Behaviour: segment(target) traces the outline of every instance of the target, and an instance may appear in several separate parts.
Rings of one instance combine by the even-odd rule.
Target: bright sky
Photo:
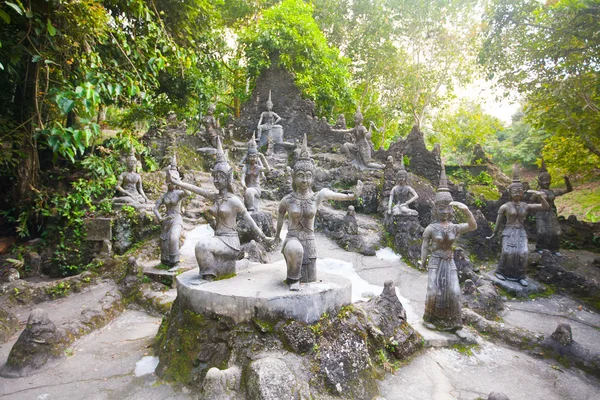
[[[511,118],[514,113],[518,111],[520,105],[516,100],[516,95],[510,95],[506,98],[502,97],[504,93],[499,89],[492,87],[492,82],[481,79],[474,82],[464,89],[457,88],[456,93],[457,97],[467,98],[475,102],[479,102],[487,113],[500,119],[508,125],[512,122]]]

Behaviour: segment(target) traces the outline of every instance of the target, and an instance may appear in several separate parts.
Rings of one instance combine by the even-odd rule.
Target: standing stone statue
[[[272,111],[273,103],[271,100],[271,89],[269,92],[269,97],[266,103],[267,111],[262,112],[257,126],[258,133],[257,138],[261,146],[267,143],[271,148],[274,143],[278,143],[283,141],[283,127],[278,124],[282,119],[279,115]]]
[[[259,211],[259,200],[261,193],[260,181],[264,174],[263,170],[270,171],[270,167],[266,158],[263,154],[258,152],[254,135],[248,144],[248,150],[246,155],[241,177],[241,183],[245,191],[244,194],[244,201],[246,209],[251,213]]]
[[[523,186],[520,180],[518,172],[518,168],[515,164],[513,168],[513,177],[511,185],[508,188],[510,201],[501,206],[498,212],[498,216],[493,234],[486,239],[492,239],[503,226],[502,235],[502,245],[501,256],[495,274],[498,279],[505,280],[517,281],[523,286],[529,285],[526,279],[526,268],[528,256],[528,241],[525,229],[523,223],[529,212],[543,211],[548,209],[549,205],[543,192],[530,190],[529,192],[539,198],[540,204],[528,204],[522,201],[524,193]]]
[[[375,127],[377,129],[371,121],[369,130],[366,129],[363,124],[363,116],[358,107],[354,119],[355,127],[350,129],[332,129],[332,131],[342,133],[348,133],[352,135],[352,139],[354,143],[344,143],[341,148],[341,152],[345,154],[349,162],[353,163],[360,169],[382,169],[385,167],[380,164],[372,162],[371,155],[372,145],[370,140],[371,136],[371,128]]]
[[[216,108],[215,104],[210,104],[208,108],[207,113],[202,120],[202,124],[204,128],[204,137],[207,142],[211,145],[216,148],[217,146],[217,137],[221,137],[222,135],[221,129],[219,125],[219,120],[214,115]]]
[[[327,200],[349,201],[357,199],[362,192],[362,181],[358,181],[353,193],[348,194],[335,192],[325,187],[315,194],[312,189],[313,177],[315,170],[314,162],[310,156],[305,135],[299,157],[295,160],[292,184],[293,192],[282,199],[279,206],[279,212],[276,233],[276,240],[280,240],[280,234],[286,214],[288,218],[288,232],[282,249],[287,265],[287,283],[292,291],[300,290],[300,282],[313,282],[317,281],[316,266],[316,247],[314,231],[314,223],[317,210],[321,202]]]
[[[176,175],[170,175],[171,182],[175,185],[205,197],[213,202],[208,211],[215,219],[216,223],[215,230],[215,236],[198,241],[195,247],[195,252],[201,278],[210,281],[220,277],[231,275],[235,273],[235,264],[240,252],[240,242],[237,230],[236,218],[240,214],[254,232],[258,240],[272,242],[273,238],[267,238],[251,217],[240,198],[234,195],[232,186],[233,172],[227,160],[222,148],[220,137],[217,137],[217,143],[216,162],[213,168],[213,180],[217,193],[180,181]]]
[[[418,215],[418,212],[409,208],[409,205],[418,199],[418,195],[414,189],[408,185],[408,173],[405,168],[404,163],[403,155],[401,155],[401,162],[400,169],[397,176],[397,180],[396,184],[391,191],[389,199],[388,212],[393,215]]]
[[[429,224],[423,234],[423,240],[421,252],[421,264],[425,265],[429,248],[431,248],[431,255],[427,264],[428,272],[428,279],[424,318],[427,328],[454,331],[462,329],[459,278],[453,256],[452,245],[460,234],[477,229],[477,224],[473,215],[465,204],[454,201],[448,188],[444,166],[440,175],[440,184],[435,196],[434,214],[438,221]],[[463,213],[468,223],[456,224],[452,222],[453,206],[457,206]]]
[[[536,214],[536,222],[537,234],[536,249],[540,254],[545,248],[556,255],[559,255],[561,229],[557,217],[556,205],[554,204],[555,198],[572,191],[572,186],[568,178],[565,175],[564,180],[566,186],[566,190],[554,189],[550,189],[551,178],[546,168],[543,158],[541,168],[537,179],[538,181],[539,191],[544,193],[550,208],[544,211],[538,211]]]
[[[176,270],[180,261],[179,254],[180,241],[183,225],[183,221],[181,213],[181,203],[190,193],[185,190],[178,190],[173,182],[179,180],[179,173],[177,169],[176,157],[174,154],[171,163],[165,170],[168,191],[157,200],[153,212],[161,223],[160,247],[161,253],[161,263],[168,266],[172,267],[171,270]],[[166,214],[163,218],[159,210],[163,204],[166,209]]]
[[[117,197],[113,198],[113,203],[118,204],[143,204],[149,201],[144,192],[143,189],[141,176],[136,171],[138,164],[135,154],[134,148],[132,147],[129,155],[127,158],[126,163],[127,171],[120,174],[118,179],[116,188],[117,192]]]

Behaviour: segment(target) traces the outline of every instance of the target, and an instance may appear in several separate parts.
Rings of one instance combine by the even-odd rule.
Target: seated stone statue
[[[273,103],[271,100],[271,91],[269,91],[269,97],[266,103],[267,111],[262,112],[257,126],[257,132],[258,130],[257,138],[259,141],[259,147],[267,143],[269,147],[272,147],[274,143],[278,143],[283,142],[283,127],[278,124],[282,119],[279,115],[272,111]]]
[[[129,155],[127,158],[126,163],[127,171],[120,174],[116,187],[117,195],[113,200],[113,204],[143,204],[149,201],[143,190],[141,175],[136,172],[138,164],[133,147],[132,147]]]
[[[170,176],[172,183],[177,186],[207,198],[213,202],[208,211],[214,218],[216,222],[215,231],[215,236],[200,240],[195,246],[195,254],[199,268],[200,278],[211,281],[217,278],[230,275],[235,273],[235,262],[240,254],[240,242],[236,222],[237,216],[241,215],[254,232],[257,238],[270,245],[274,239],[266,237],[249,214],[240,198],[234,195],[232,186],[233,172],[222,149],[220,138],[217,136],[217,145],[216,162],[213,168],[213,180],[217,193],[181,181],[174,175]]]
[[[264,174],[263,170],[270,171],[270,167],[266,158],[263,154],[258,152],[254,134],[248,145],[248,150],[245,158],[245,162],[242,170],[241,179],[241,183],[245,191],[244,194],[244,201],[246,209],[251,213],[259,211],[259,200],[261,193],[261,188],[260,181]]]
[[[291,291],[300,291],[300,282],[313,282],[317,281],[316,264],[317,257],[314,230],[315,217],[319,206],[325,200],[349,201],[357,199],[362,192],[363,183],[359,180],[353,194],[337,193],[325,187],[315,194],[312,189],[313,177],[315,170],[314,162],[310,156],[305,135],[299,157],[295,161],[293,172],[293,192],[285,197],[280,201],[276,234],[276,240],[280,240],[280,235],[286,215],[288,219],[288,231],[282,249],[287,265],[287,283]]]
[[[371,121],[369,130],[366,129],[363,124],[363,117],[359,107],[354,117],[355,127],[350,129],[332,129],[333,132],[348,133],[352,135],[353,143],[344,143],[341,148],[341,152],[346,155],[347,159],[356,166],[361,169],[383,169],[384,165],[373,162],[371,158],[372,145],[370,141],[371,135],[371,127],[377,129]]]
[[[181,205],[183,200],[189,195],[188,191],[177,189],[173,182],[179,180],[179,173],[177,169],[176,158],[174,154],[170,165],[166,169],[166,179],[168,191],[159,198],[153,210],[155,215],[161,223],[160,247],[161,253],[161,263],[168,266],[172,267],[172,270],[176,270],[180,261],[179,256],[180,241],[183,225],[183,221],[181,213]],[[166,209],[166,215],[163,217],[160,213],[160,207],[164,205]]]
[[[536,227],[537,231],[536,250],[540,253],[546,249],[559,256],[561,229],[557,217],[557,211],[554,202],[557,197],[572,191],[572,186],[567,176],[563,177],[567,189],[562,190],[558,189],[550,189],[551,177],[547,171],[546,166],[542,158],[542,164],[540,172],[537,179],[538,181],[539,191],[544,193],[550,209],[536,212]]]
[[[208,106],[207,114],[202,118],[202,123],[204,130],[203,135],[205,140],[212,146],[216,148],[216,144],[217,138],[222,136],[222,131],[219,125],[219,120],[213,115],[216,109],[215,103]]]
[[[400,171],[398,172],[396,185],[393,188],[390,193],[388,209],[388,213],[395,215],[418,215],[417,211],[409,208],[408,205],[417,200],[419,196],[413,188],[408,185],[408,173],[405,168],[403,156],[401,156],[401,162]]]

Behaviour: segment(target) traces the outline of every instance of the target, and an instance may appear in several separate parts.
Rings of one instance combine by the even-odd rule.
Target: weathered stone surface
[[[240,398],[237,392],[239,391],[241,378],[241,370],[235,366],[222,370],[214,367],[208,370],[202,385],[201,394],[201,399],[212,400],[234,400]]]
[[[491,245],[491,242],[485,238],[492,235],[493,231],[491,228],[490,224],[481,210],[475,209],[473,214],[477,223],[477,229],[474,231],[465,233],[458,238],[457,243],[461,245],[477,258],[481,260],[486,259],[493,259],[498,256],[499,250],[496,246]]]
[[[270,213],[262,211],[258,211],[250,214],[252,218],[258,226],[267,237],[274,237],[275,231],[272,215]],[[240,240],[240,243],[247,243],[256,238],[256,234],[252,230],[248,223],[240,216],[238,216],[237,221],[237,229]]]
[[[500,311],[504,309],[504,301],[492,283],[483,279],[478,280],[479,286],[469,279],[467,279],[464,284],[462,297],[463,307],[467,307],[484,316],[489,319],[496,319],[498,316]]]
[[[348,251],[352,251],[367,255],[375,255],[375,249],[378,247],[381,240],[381,231],[379,225],[373,226],[366,223],[366,221],[352,211],[344,212],[340,210],[335,210],[326,206],[321,206],[317,212],[315,227],[318,230],[325,232],[326,235],[337,242],[340,247]]]
[[[86,239],[95,241],[112,240],[112,218],[90,218],[84,220],[84,230],[86,235]]]
[[[249,271],[231,278],[213,282],[199,281],[197,271],[190,271],[177,276],[178,295],[183,308],[201,314],[216,313],[230,318],[237,323],[246,322],[254,318],[272,320],[289,318],[308,323],[316,322],[323,313],[329,312],[351,303],[351,281],[338,275],[318,273],[321,281],[303,285],[300,292],[291,292],[285,282],[285,264],[280,262],[275,264],[252,265]]]
[[[498,392],[491,392],[488,397],[488,400],[511,400],[505,394]]]
[[[424,228],[420,225],[418,216],[412,215],[393,215],[387,214],[384,220],[384,227],[391,239],[392,249],[403,256],[404,261],[413,266],[417,267],[421,256],[421,249],[422,239]]]
[[[61,357],[64,349],[63,343],[67,341],[65,331],[61,329],[57,329],[53,322],[50,320],[46,311],[41,309],[34,309],[31,313],[28,319],[27,326],[11,350],[7,361],[1,372],[1,376],[12,377],[17,377],[30,375],[41,368],[49,361]]]
[[[19,322],[16,316],[11,312],[1,307],[0,308],[0,343],[4,343],[9,340],[12,335],[16,332],[19,326]]]
[[[120,255],[124,254],[132,245],[149,237],[160,229],[160,225],[156,224],[152,215],[144,211],[137,212],[132,215],[120,211],[113,224],[114,246],[114,251]]]
[[[527,278],[528,286],[523,286],[518,282],[507,280],[502,280],[496,277],[493,272],[489,272],[483,277],[490,281],[495,285],[502,288],[513,295],[517,297],[526,297],[532,294],[537,293],[541,293],[547,290],[546,286],[545,286],[534,280],[530,278]]]
[[[279,328],[282,334],[285,343],[292,348],[295,353],[302,354],[312,351],[316,343],[316,336],[309,326],[303,323],[296,321],[290,321]]]
[[[241,246],[241,253],[244,255],[244,259],[250,262],[253,262],[265,264],[269,262],[269,256],[265,248],[262,243],[257,242],[254,240],[249,241],[251,242],[245,243]]]
[[[42,258],[37,252],[31,251],[25,254],[24,259],[25,266],[28,267],[32,275],[37,276],[41,274],[42,266]]]
[[[551,338],[555,340],[561,344],[561,345],[566,346],[572,344],[573,342],[571,327],[570,324],[562,323],[557,326],[556,330],[552,333]]]
[[[271,357],[266,357],[249,363],[246,384],[248,398],[259,400],[275,400],[305,398],[310,397],[310,392],[307,382],[303,382],[295,376],[294,371],[291,370],[285,362],[279,359]]]

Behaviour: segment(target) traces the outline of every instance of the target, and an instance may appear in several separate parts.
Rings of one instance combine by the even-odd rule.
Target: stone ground
[[[565,368],[552,359],[536,358],[490,341],[473,332],[479,344],[466,351],[447,347],[429,347],[418,353],[394,374],[389,374],[379,385],[382,398],[389,400],[404,400],[485,399],[491,391],[505,392],[511,400],[565,400],[590,400],[600,398],[600,382],[576,369]],[[106,326],[76,341],[66,353],[65,358],[54,363],[34,376],[15,379],[0,378],[0,398],[5,399],[144,399],[196,399],[197,394],[161,381],[151,372],[144,375],[144,365],[152,370],[151,344],[162,319],[130,308]],[[344,251],[323,235],[319,235],[317,242],[319,256],[352,262],[357,273],[352,282],[368,292],[377,293],[386,280],[393,280],[397,286],[410,323],[426,335],[427,343],[431,346],[455,342],[453,336],[434,335],[423,328],[419,321],[424,309],[426,274],[409,267],[401,261],[364,256]],[[600,349],[600,317],[576,301],[560,295],[554,295],[548,298],[524,301],[510,301],[503,317],[505,323],[550,335],[560,321],[571,324],[575,340],[586,346]],[[77,316],[87,307],[92,308],[109,292],[115,289],[111,282],[102,282],[83,293],[33,306],[12,309],[24,324],[32,308],[45,308],[57,326]],[[13,344],[17,338],[17,333],[10,341],[0,346],[0,363],[4,363]],[[282,255],[278,251],[271,253],[271,263],[281,259]],[[176,290],[172,289],[166,296],[173,296]]]

